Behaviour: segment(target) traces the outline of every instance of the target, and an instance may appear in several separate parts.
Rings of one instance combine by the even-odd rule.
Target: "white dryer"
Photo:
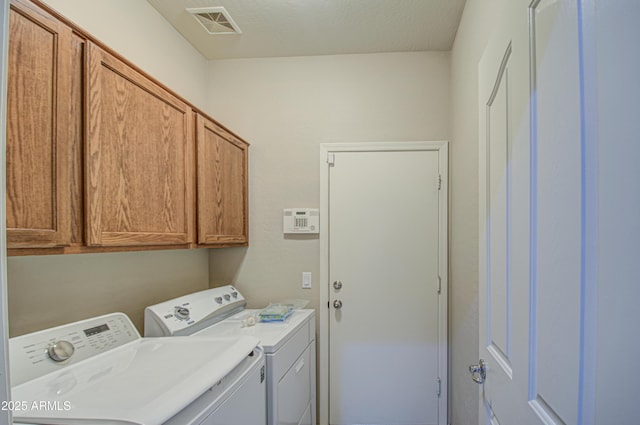
[[[260,311],[245,309],[246,301],[235,287],[228,285],[191,294],[148,307],[145,311],[145,336],[163,336],[192,335],[212,337],[252,336],[258,338],[266,356],[267,368],[267,416],[269,425],[316,425],[315,311],[311,309],[297,309],[283,322],[256,323],[252,326],[245,326],[249,317],[257,315]]]

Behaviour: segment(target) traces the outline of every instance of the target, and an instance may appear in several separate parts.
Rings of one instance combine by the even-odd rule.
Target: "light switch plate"
[[[312,273],[310,272],[302,272],[302,288],[308,289],[312,287]]]

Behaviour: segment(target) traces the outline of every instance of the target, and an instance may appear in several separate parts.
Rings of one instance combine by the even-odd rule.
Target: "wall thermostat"
[[[315,234],[319,233],[319,209],[303,208],[293,208],[291,209],[284,209],[283,216],[283,233],[296,234],[302,233],[307,234]]]

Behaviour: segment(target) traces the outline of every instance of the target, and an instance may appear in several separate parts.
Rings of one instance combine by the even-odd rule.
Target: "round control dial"
[[[185,320],[189,319],[190,312],[188,308],[185,307],[181,307],[177,306],[176,308],[175,306],[174,314],[177,319],[181,320]]]
[[[73,355],[75,351],[75,347],[72,343],[68,341],[62,340],[50,344],[47,349],[47,353],[52,360],[56,362],[62,362],[67,360]]]

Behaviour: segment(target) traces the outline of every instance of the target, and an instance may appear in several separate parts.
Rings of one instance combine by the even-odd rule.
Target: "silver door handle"
[[[478,384],[483,384],[486,379],[486,368],[487,364],[485,360],[479,359],[479,364],[475,365],[469,365],[469,371],[472,376],[472,380]]]
[[[333,303],[333,307],[336,309],[341,309],[342,307],[342,301],[340,300],[334,300]]]
[[[339,290],[341,289],[343,285],[341,281],[334,281],[333,284],[333,286],[335,290]]]

